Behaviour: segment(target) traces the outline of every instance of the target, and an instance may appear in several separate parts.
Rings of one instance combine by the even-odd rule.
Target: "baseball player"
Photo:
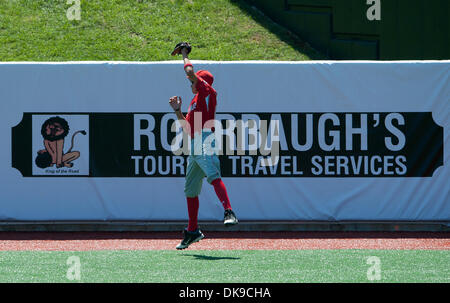
[[[193,66],[188,57],[192,47],[187,43],[178,43],[171,55],[182,54],[184,63],[184,69],[191,84],[192,93],[195,95],[190,104],[186,117],[181,111],[182,99],[177,96],[171,97],[169,103],[175,112],[178,119],[187,126],[183,129],[188,132],[191,138],[191,150],[188,160],[184,191],[187,198],[187,204],[189,220],[187,228],[184,231],[184,238],[176,248],[179,249],[185,249],[191,244],[199,241],[204,238],[204,234],[200,230],[198,226],[199,195],[201,190],[203,178],[206,177],[207,181],[213,186],[216,193],[224,208],[224,224],[227,226],[234,225],[238,223],[236,216],[231,207],[226,188],[221,179],[220,170],[220,163],[218,157],[215,153],[207,152],[205,143],[208,136],[213,135],[213,130],[205,127],[205,122],[214,119],[217,102],[217,93],[212,86],[214,79],[213,75],[209,71],[201,70],[195,73]],[[200,149],[193,146],[200,141]],[[214,142],[211,143],[212,147],[214,147]],[[201,118],[201,123],[197,120]]]

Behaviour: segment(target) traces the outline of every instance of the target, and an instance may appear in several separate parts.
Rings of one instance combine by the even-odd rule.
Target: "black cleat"
[[[237,219],[235,214],[234,213],[231,209],[227,209],[226,211],[225,209],[224,220],[224,225],[226,226],[230,226],[238,224],[238,219]]]
[[[192,232],[187,231],[187,229],[184,229],[183,234],[184,234],[184,238],[180,244],[176,246],[176,249],[181,250],[186,248],[190,245],[203,239],[204,238],[204,234],[198,229]]]

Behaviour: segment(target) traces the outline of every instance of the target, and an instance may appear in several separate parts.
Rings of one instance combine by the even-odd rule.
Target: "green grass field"
[[[177,59],[168,55],[177,42],[188,40],[194,47],[191,58],[201,60],[296,60],[324,59],[325,58],[289,32],[269,20],[242,0],[113,0],[109,1],[97,0],[81,0],[81,20],[69,20],[66,13],[74,4],[66,4],[68,0],[1,0],[0,5],[0,61],[67,61],[112,60],[135,61],[160,61]]]
[[[101,251],[79,252],[33,252],[29,251],[15,252],[0,252],[0,282],[178,282],[182,283],[237,282],[415,282],[450,282],[450,251],[413,250],[283,250],[279,251],[267,250],[235,250],[219,251],[188,250],[184,251]],[[80,262],[80,280],[69,280],[66,275],[72,265],[67,265],[67,259],[72,256],[78,257]],[[369,280],[367,274],[371,265],[366,262],[371,255],[380,259],[380,280]]]

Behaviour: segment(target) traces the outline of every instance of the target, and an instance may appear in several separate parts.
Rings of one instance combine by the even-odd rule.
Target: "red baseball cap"
[[[206,70],[199,70],[196,74],[196,75],[204,80],[211,86],[212,86],[214,79],[213,75],[208,71]]]

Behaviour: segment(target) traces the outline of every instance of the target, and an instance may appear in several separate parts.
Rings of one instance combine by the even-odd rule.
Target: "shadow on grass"
[[[230,0],[230,3],[236,6],[251,17],[255,21],[262,26],[274,34],[282,41],[288,44],[293,48],[299,52],[307,56],[312,60],[325,60],[330,59],[325,55],[312,48],[309,44],[293,33],[286,28],[280,25],[271,19],[258,9],[245,1],[246,0]]]
[[[239,260],[242,258],[236,257],[228,257],[212,256],[196,254],[186,254],[183,256],[193,257],[198,260],[206,260],[210,261],[225,260]]]

